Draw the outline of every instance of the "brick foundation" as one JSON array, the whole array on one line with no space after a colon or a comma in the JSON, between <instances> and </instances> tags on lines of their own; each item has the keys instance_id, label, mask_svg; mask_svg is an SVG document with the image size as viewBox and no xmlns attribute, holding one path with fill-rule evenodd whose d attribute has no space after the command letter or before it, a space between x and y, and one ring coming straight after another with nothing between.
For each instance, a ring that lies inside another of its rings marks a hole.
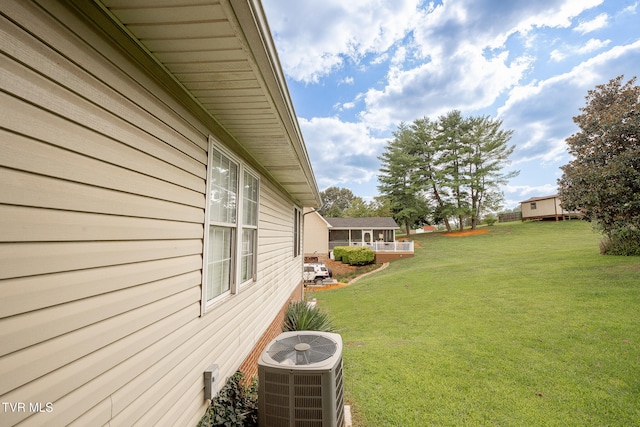
<instances>
[{"instance_id":1,"label":"brick foundation","mask_svg":"<svg viewBox=\"0 0 640 427\"><path fill-rule=\"evenodd\" d=\"M258 361L267 344L279 335L282 331L282 326L284 322L284 316L290 301L299 301L302 297L301 285L292 292L292 293L272 322L256 344L250 353L241 365L239 370L244 373L246 380L258 375Z\"/></svg>"}]
</instances>

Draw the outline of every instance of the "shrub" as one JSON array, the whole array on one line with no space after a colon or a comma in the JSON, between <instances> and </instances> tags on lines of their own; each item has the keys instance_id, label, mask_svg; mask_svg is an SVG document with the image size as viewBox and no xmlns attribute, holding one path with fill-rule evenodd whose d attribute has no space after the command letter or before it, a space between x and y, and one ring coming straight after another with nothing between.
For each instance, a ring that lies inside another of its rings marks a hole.
<instances>
[{"instance_id":1,"label":"shrub","mask_svg":"<svg viewBox=\"0 0 640 427\"><path fill-rule=\"evenodd\" d=\"M337 261L342 261L343 257L348 249L351 248L348 246L337 246L333 248L334 259Z\"/></svg>"},{"instance_id":2,"label":"shrub","mask_svg":"<svg viewBox=\"0 0 640 427\"><path fill-rule=\"evenodd\" d=\"M374 251L367 247L350 247L347 253L347 263L351 265L364 265L372 263L374 261L375 257Z\"/></svg>"},{"instance_id":3,"label":"shrub","mask_svg":"<svg viewBox=\"0 0 640 427\"><path fill-rule=\"evenodd\" d=\"M600 244L600 253L604 255L633 256L640 256L640 232L635 229L627 227L628 228L621 228L612 232L607 236L604 237Z\"/></svg>"},{"instance_id":4,"label":"shrub","mask_svg":"<svg viewBox=\"0 0 640 427\"><path fill-rule=\"evenodd\" d=\"M362 246L338 246L333 249L334 253L334 259L350 265L363 265L372 263L375 258L375 254L370 248Z\"/></svg>"},{"instance_id":5,"label":"shrub","mask_svg":"<svg viewBox=\"0 0 640 427\"><path fill-rule=\"evenodd\" d=\"M286 310L284 323L282 328L283 332L294 331L313 331L332 332L334 329L328 315L315 306L309 306L306 301L296 301L290 303Z\"/></svg>"},{"instance_id":6,"label":"shrub","mask_svg":"<svg viewBox=\"0 0 640 427\"><path fill-rule=\"evenodd\" d=\"M258 396L257 381L255 378L247 385L243 385L244 375L239 371L230 377L225 385L214 398L209 408L198 424L198 427L253 427L257 426L258 416Z\"/></svg>"},{"instance_id":7,"label":"shrub","mask_svg":"<svg viewBox=\"0 0 640 427\"><path fill-rule=\"evenodd\" d=\"M491 216L489 216L485 218L485 222L486 222L488 226L492 226L498 221L495 217Z\"/></svg>"}]
</instances>

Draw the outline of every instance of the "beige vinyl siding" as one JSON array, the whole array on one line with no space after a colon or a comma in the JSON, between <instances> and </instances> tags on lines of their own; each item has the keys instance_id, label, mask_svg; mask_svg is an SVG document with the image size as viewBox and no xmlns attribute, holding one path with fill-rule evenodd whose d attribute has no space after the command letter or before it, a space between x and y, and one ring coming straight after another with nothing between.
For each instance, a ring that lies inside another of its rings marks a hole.
<instances>
[{"instance_id":1,"label":"beige vinyl siding","mask_svg":"<svg viewBox=\"0 0 640 427\"><path fill-rule=\"evenodd\" d=\"M563 214L563 211L560 205L560 201L556 196L544 199L539 199L528 202L521 203L522 218L537 217L550 217ZM530 208L532 203L535 203L536 207L535 209Z\"/></svg>"},{"instance_id":2,"label":"beige vinyl siding","mask_svg":"<svg viewBox=\"0 0 640 427\"><path fill-rule=\"evenodd\" d=\"M315 255L327 255L329 250L328 238L329 234L329 230L328 225L319 214L309 211L304 215L304 254L312 256Z\"/></svg>"},{"instance_id":3,"label":"beige vinyl siding","mask_svg":"<svg viewBox=\"0 0 640 427\"><path fill-rule=\"evenodd\" d=\"M222 381L236 370L300 281L302 260L292 258L292 201L266 176L260 174L257 281L243 287L239 294L220 300L201 317L201 278L208 126L129 57L60 3L46 1L48 12L31 2L4 2L0 19L0 103L4 111L0 118L0 320L0 398L4 402L53 402L53 413L3 412L2 425L105 425L193 424L205 410L203 372L212 363L220 364Z\"/></svg>"}]
</instances>

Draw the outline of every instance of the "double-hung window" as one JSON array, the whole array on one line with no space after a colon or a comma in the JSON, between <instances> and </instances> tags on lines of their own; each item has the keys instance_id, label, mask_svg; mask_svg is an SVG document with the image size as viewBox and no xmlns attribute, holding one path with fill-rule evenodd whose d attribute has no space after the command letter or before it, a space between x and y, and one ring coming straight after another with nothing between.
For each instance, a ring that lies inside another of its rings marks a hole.
<instances>
[{"instance_id":1,"label":"double-hung window","mask_svg":"<svg viewBox=\"0 0 640 427\"><path fill-rule=\"evenodd\" d=\"M239 286L255 279L259 196L259 180L245 165L220 149L210 139L209 148L209 160L207 172L207 204L206 208L203 274L203 300L208 303L223 295L239 292Z\"/></svg>"}]
</instances>

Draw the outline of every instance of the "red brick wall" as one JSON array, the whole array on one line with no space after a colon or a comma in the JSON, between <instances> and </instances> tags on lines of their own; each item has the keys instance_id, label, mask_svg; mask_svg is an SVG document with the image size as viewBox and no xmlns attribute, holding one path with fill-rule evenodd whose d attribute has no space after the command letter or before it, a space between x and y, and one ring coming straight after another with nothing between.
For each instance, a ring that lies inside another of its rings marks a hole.
<instances>
[{"instance_id":1,"label":"red brick wall","mask_svg":"<svg viewBox=\"0 0 640 427\"><path fill-rule=\"evenodd\" d=\"M290 301L299 301L302 297L301 285L293 291L288 300L282 307L280 311L266 330L242 364L239 369L244 374L246 379L249 379L258 374L258 361L267 344L281 333L286 309Z\"/></svg>"}]
</instances>

